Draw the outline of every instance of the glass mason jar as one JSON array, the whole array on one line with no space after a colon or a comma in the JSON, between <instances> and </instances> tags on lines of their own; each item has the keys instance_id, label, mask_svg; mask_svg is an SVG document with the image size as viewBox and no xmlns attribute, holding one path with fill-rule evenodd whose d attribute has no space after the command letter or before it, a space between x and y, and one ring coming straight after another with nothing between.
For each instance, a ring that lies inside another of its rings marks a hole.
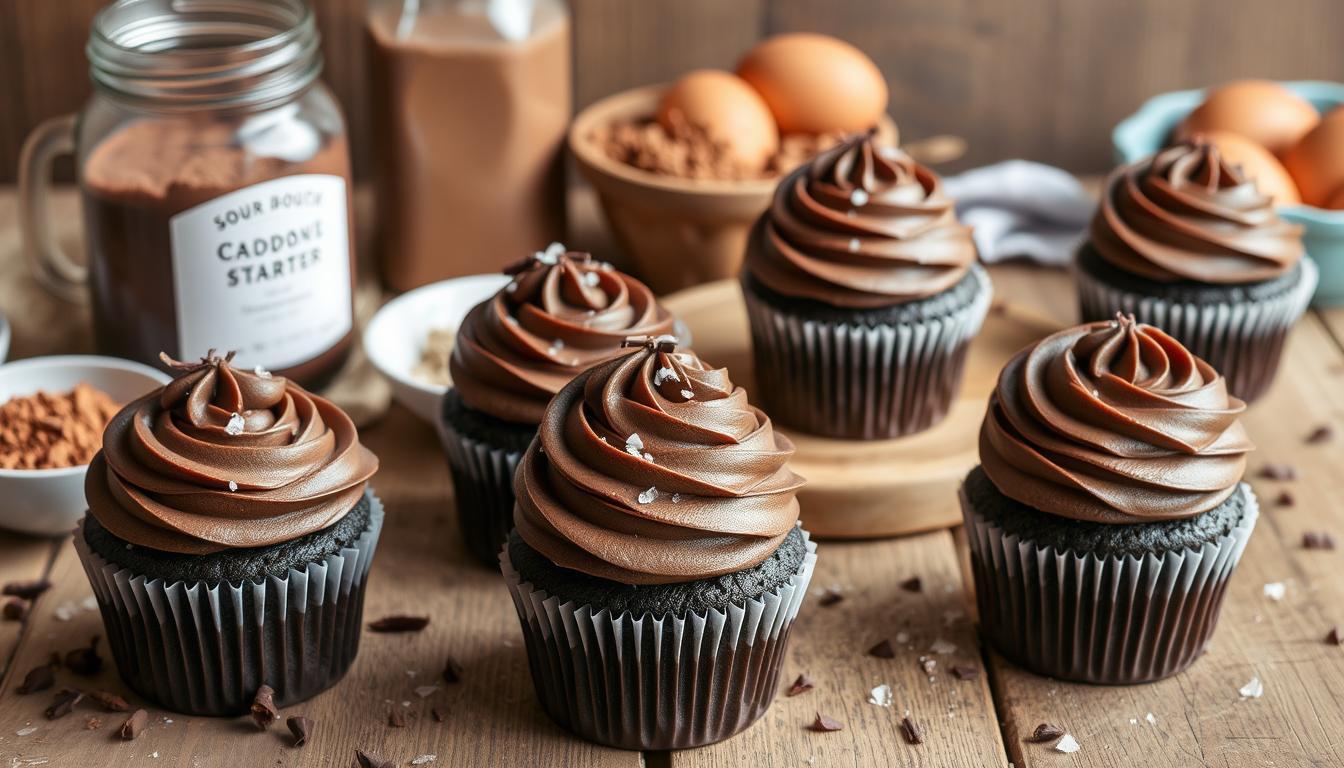
<instances>
[{"instance_id":1,"label":"glass mason jar","mask_svg":"<svg viewBox=\"0 0 1344 768\"><path fill-rule=\"evenodd\" d=\"M335 100L318 78L323 66L314 16L302 0L118 0L95 16L87 48L94 93L79 114L48 121L33 132L25 146L20 179L26 251L43 283L68 299L91 295L96 343L101 352L155 364L162 352L179 359L195 359L213 349L237 351L236 365L263 368L315 387L332 377L346 357L353 341L353 253L350 164L344 123ZM74 152L83 206L86 267L69 257L55 242L45 210L53 158Z\"/></svg>"},{"instance_id":2,"label":"glass mason jar","mask_svg":"<svg viewBox=\"0 0 1344 768\"><path fill-rule=\"evenodd\" d=\"M403 291L448 277L496 271L564 237L566 216L562 156L565 135L572 112L570 17L564 0L370 0L366 22L369 50L371 117L378 149L378 260L385 285Z\"/></svg>"}]
</instances>

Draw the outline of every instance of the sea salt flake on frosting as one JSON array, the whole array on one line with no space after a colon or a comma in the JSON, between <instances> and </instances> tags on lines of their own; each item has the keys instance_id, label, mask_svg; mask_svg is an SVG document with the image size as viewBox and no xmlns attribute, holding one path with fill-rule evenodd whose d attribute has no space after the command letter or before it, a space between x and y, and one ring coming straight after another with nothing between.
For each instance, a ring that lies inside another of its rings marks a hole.
<instances>
[{"instance_id":1,"label":"sea salt flake on frosting","mask_svg":"<svg viewBox=\"0 0 1344 768\"><path fill-rule=\"evenodd\" d=\"M225 427L225 433L233 437L244 433L245 421L239 413L234 412L230 415L230 419Z\"/></svg>"},{"instance_id":2,"label":"sea salt flake on frosting","mask_svg":"<svg viewBox=\"0 0 1344 768\"><path fill-rule=\"evenodd\" d=\"M272 378L272 374L262 366L258 365L253 370L254 374L259 377L264 379L268 379Z\"/></svg>"},{"instance_id":3,"label":"sea salt flake on frosting","mask_svg":"<svg viewBox=\"0 0 1344 768\"><path fill-rule=\"evenodd\" d=\"M849 252L853 253L858 251L860 247L860 242L858 238L851 238L848 244L848 248Z\"/></svg>"},{"instance_id":4,"label":"sea salt flake on frosting","mask_svg":"<svg viewBox=\"0 0 1344 768\"><path fill-rule=\"evenodd\" d=\"M637 433L631 433L626 439L626 450L635 454L636 456L645 447L643 441Z\"/></svg>"},{"instance_id":5,"label":"sea salt flake on frosting","mask_svg":"<svg viewBox=\"0 0 1344 768\"><path fill-rule=\"evenodd\" d=\"M1080 745L1072 735L1066 733L1056 744L1054 748L1058 751L1064 753L1073 753L1079 751Z\"/></svg>"},{"instance_id":6,"label":"sea salt flake on frosting","mask_svg":"<svg viewBox=\"0 0 1344 768\"><path fill-rule=\"evenodd\" d=\"M590 271L583 274L583 283L585 286L592 287L599 285L600 281L600 277L597 272Z\"/></svg>"},{"instance_id":7,"label":"sea salt flake on frosting","mask_svg":"<svg viewBox=\"0 0 1344 768\"><path fill-rule=\"evenodd\" d=\"M651 503L658 498L658 492L656 488L652 486L639 494L637 498L640 504L646 504Z\"/></svg>"},{"instance_id":8,"label":"sea salt flake on frosting","mask_svg":"<svg viewBox=\"0 0 1344 768\"><path fill-rule=\"evenodd\" d=\"M558 263L559 257L565 253L566 249L564 245L557 242L553 242L543 251L539 251L535 253L534 258L539 262L545 265L554 265Z\"/></svg>"},{"instance_id":9,"label":"sea salt flake on frosting","mask_svg":"<svg viewBox=\"0 0 1344 768\"><path fill-rule=\"evenodd\" d=\"M671 499L674 504L678 504L680 502L681 498L680 494L673 492Z\"/></svg>"},{"instance_id":10,"label":"sea salt flake on frosting","mask_svg":"<svg viewBox=\"0 0 1344 768\"><path fill-rule=\"evenodd\" d=\"M669 380L680 382L679 376L674 369L666 367L659 367L655 373L653 381L654 385L658 386Z\"/></svg>"},{"instance_id":11,"label":"sea salt flake on frosting","mask_svg":"<svg viewBox=\"0 0 1344 768\"><path fill-rule=\"evenodd\" d=\"M518 288L518 284L516 281L508 283L505 287L505 291L510 294L516 292Z\"/></svg>"},{"instance_id":12,"label":"sea salt flake on frosting","mask_svg":"<svg viewBox=\"0 0 1344 768\"><path fill-rule=\"evenodd\" d=\"M888 707L892 706L893 702L893 694L890 685L885 683L872 688L869 695L868 702L877 706Z\"/></svg>"},{"instance_id":13,"label":"sea salt flake on frosting","mask_svg":"<svg viewBox=\"0 0 1344 768\"><path fill-rule=\"evenodd\" d=\"M869 200L869 195L864 189L856 189L851 192L850 199L851 204L857 207L863 207Z\"/></svg>"},{"instance_id":14,"label":"sea salt flake on frosting","mask_svg":"<svg viewBox=\"0 0 1344 768\"><path fill-rule=\"evenodd\" d=\"M231 480L228 483L228 489L232 492L236 492L239 487L235 481Z\"/></svg>"},{"instance_id":15,"label":"sea salt flake on frosting","mask_svg":"<svg viewBox=\"0 0 1344 768\"><path fill-rule=\"evenodd\" d=\"M688 400L693 399L694 393L690 390L683 389L679 393Z\"/></svg>"},{"instance_id":16,"label":"sea salt flake on frosting","mask_svg":"<svg viewBox=\"0 0 1344 768\"><path fill-rule=\"evenodd\" d=\"M1239 694L1243 699L1256 698L1262 697L1264 690L1263 684L1258 677L1252 677L1246 684L1239 689Z\"/></svg>"}]
</instances>

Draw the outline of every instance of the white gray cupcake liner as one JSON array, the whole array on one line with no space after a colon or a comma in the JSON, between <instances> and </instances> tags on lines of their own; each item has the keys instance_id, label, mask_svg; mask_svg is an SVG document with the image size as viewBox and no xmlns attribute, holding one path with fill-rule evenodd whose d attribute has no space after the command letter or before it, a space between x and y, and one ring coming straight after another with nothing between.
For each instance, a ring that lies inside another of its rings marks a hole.
<instances>
[{"instance_id":1,"label":"white gray cupcake liner","mask_svg":"<svg viewBox=\"0 0 1344 768\"><path fill-rule=\"evenodd\" d=\"M111 654L123 679L137 693L170 710L190 715L229 716L245 713L262 683L272 687L277 708L306 700L340 680L357 655L362 624L365 587L384 518L383 503L370 491L365 492L371 511L368 526L352 545L284 575L237 583L196 581L188 582L151 578L110 562L91 549L85 540L83 519L76 527L73 540L101 611Z\"/></svg>"},{"instance_id":2,"label":"white gray cupcake liner","mask_svg":"<svg viewBox=\"0 0 1344 768\"><path fill-rule=\"evenodd\" d=\"M507 547L500 555L501 568L520 619L535 688L543 708L557 723L586 739L606 745L635 750L683 749L718 742L744 729L763 714L776 694L788 637L815 569L816 545L803 530L807 553L797 573L774 590L725 611L637 617L564 601L523 580L509 560Z\"/></svg>"},{"instance_id":3,"label":"white gray cupcake liner","mask_svg":"<svg viewBox=\"0 0 1344 768\"><path fill-rule=\"evenodd\" d=\"M513 525L514 494L513 477L523 455L519 452L494 446L462 434L442 419L438 428L453 480L455 501L460 532L468 549L484 564L494 565Z\"/></svg>"},{"instance_id":4,"label":"white gray cupcake liner","mask_svg":"<svg viewBox=\"0 0 1344 768\"><path fill-rule=\"evenodd\" d=\"M979 286L972 301L963 308L940 318L905 324L872 326L810 319L779 309L744 290L751 331L757 389L755 394L763 408L780 422L811 434L844 439L886 439L923 431L944 418L959 389L970 342L980 330L992 300L992 283L981 265L973 264L970 271Z\"/></svg>"},{"instance_id":5,"label":"white gray cupcake liner","mask_svg":"<svg viewBox=\"0 0 1344 768\"><path fill-rule=\"evenodd\" d=\"M1159 554L1106 556L1055 549L1004 531L973 508L963 489L961 496L982 633L1007 658L1036 673L1062 679L1099 684L1132 684L1158 680L1181 672L1203 652L1215 628L1228 582L1259 517L1258 502L1249 485L1240 484L1246 503L1242 518L1230 532L1200 546Z\"/></svg>"},{"instance_id":6,"label":"white gray cupcake liner","mask_svg":"<svg viewBox=\"0 0 1344 768\"><path fill-rule=\"evenodd\" d=\"M1283 346L1289 331L1305 312L1315 291L1319 278L1318 268L1311 259L1302 259L1299 281L1293 286L1273 298L1235 303L1221 302L1201 304L1175 301L1120 289L1108 285L1081 268L1075 267L1081 313L1085 322L1109 319L1117 312L1133 314L1138 321L1158 327L1176 339L1224 376L1232 394L1248 402L1254 401L1268 389L1278 368Z\"/></svg>"}]
</instances>

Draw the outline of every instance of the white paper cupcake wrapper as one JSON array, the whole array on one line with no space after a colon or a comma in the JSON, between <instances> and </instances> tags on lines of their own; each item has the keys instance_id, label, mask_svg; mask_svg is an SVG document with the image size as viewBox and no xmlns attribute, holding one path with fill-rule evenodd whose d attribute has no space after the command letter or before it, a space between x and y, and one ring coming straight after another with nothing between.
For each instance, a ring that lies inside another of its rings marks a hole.
<instances>
[{"instance_id":1,"label":"white paper cupcake wrapper","mask_svg":"<svg viewBox=\"0 0 1344 768\"><path fill-rule=\"evenodd\" d=\"M454 495L460 531L466 546L483 564L494 565L513 525L513 510L515 502L513 478L522 453L496 447L463 435L446 422L440 421L440 433L454 483Z\"/></svg>"},{"instance_id":2,"label":"white paper cupcake wrapper","mask_svg":"<svg viewBox=\"0 0 1344 768\"><path fill-rule=\"evenodd\" d=\"M1129 684L1163 679L1184 669L1202 653L1215 627L1227 584L1259 517L1257 500L1249 485L1240 485L1247 501L1241 521L1227 534L1197 548L1142 556L1099 556L1059 550L1007 533L974 510L963 489L961 499L970 549L982 633L1010 660L1041 675L1090 683Z\"/></svg>"},{"instance_id":3,"label":"white paper cupcake wrapper","mask_svg":"<svg viewBox=\"0 0 1344 768\"><path fill-rule=\"evenodd\" d=\"M654 750L688 748L720 741L747 727L767 709L776 692L789 633L815 569L816 546L804 530L807 552L798 572L777 589L720 613L634 617L629 611L614 617L610 612L568 602L524 582L509 560L507 547L500 555L501 567L520 618L537 695L548 714L560 725L591 741L627 749Z\"/></svg>"},{"instance_id":4,"label":"white paper cupcake wrapper","mask_svg":"<svg viewBox=\"0 0 1344 768\"><path fill-rule=\"evenodd\" d=\"M970 340L978 333L992 301L992 285L984 269L975 263L970 272L980 286L969 305L942 318L902 325L866 326L808 319L780 310L744 291L752 335L755 372L758 386L754 394L764 409L782 423L812 434L845 439L887 439L922 431L944 418L959 388Z\"/></svg>"},{"instance_id":5,"label":"white paper cupcake wrapper","mask_svg":"<svg viewBox=\"0 0 1344 768\"><path fill-rule=\"evenodd\" d=\"M1273 381L1287 334L1305 312L1315 291L1319 276L1318 268L1311 259L1302 259L1300 277L1296 285L1273 298L1259 301L1199 304L1174 301L1113 288L1075 266L1083 321L1109 320L1118 311L1133 314L1138 321L1158 327L1175 338L1225 377L1232 393L1247 402L1253 401L1265 392Z\"/></svg>"},{"instance_id":6,"label":"white paper cupcake wrapper","mask_svg":"<svg viewBox=\"0 0 1344 768\"><path fill-rule=\"evenodd\" d=\"M154 580L109 562L90 549L84 539L82 519L75 529L74 542L101 610L111 652L123 679L134 691L166 708L186 714L216 716L246 713L260 684L274 687L277 708L304 701L339 680L356 657L362 626L364 590L384 518L383 504L370 490L365 493L371 510L368 527L352 545L287 575L238 584Z\"/></svg>"}]
</instances>

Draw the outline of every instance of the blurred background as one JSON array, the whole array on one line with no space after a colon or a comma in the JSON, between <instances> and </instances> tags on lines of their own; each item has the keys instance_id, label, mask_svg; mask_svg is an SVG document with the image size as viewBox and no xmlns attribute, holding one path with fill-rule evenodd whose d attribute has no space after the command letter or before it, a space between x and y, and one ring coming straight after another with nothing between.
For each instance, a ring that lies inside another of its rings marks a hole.
<instances>
[{"instance_id":1,"label":"blurred background","mask_svg":"<svg viewBox=\"0 0 1344 768\"><path fill-rule=\"evenodd\" d=\"M1111 167L1110 129L1151 95L1243 77L1344 80L1344 49L1338 34L1344 27L1344 4L1336 0L1128 0L1119 3L1094 0L581 0L569 0L573 15L576 109L633 85L668 81L695 67L731 68L757 39L799 29L831 34L852 42L877 62L891 87L890 111L906 140L951 133L967 140L969 152L943 170L958 170L1013 156L1042 161L1079 173L1101 172ZM13 182L23 136L45 118L78 110L89 93L88 65L83 53L92 16L107 0L0 0L0 139L0 183ZM370 176L363 0L314 0L323 36L327 80L343 106L349 122L357 180Z\"/></svg>"}]
</instances>

